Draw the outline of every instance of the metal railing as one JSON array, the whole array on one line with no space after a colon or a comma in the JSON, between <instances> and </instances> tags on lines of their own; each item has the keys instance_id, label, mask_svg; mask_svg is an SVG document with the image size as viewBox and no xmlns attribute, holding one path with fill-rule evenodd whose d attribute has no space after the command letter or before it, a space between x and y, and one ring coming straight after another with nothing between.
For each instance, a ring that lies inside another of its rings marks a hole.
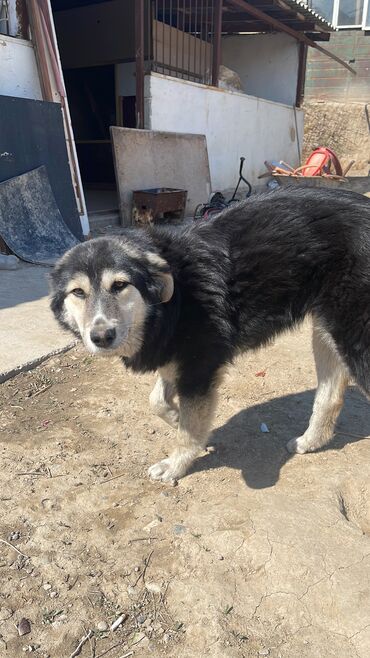
<instances>
[{"instance_id":1,"label":"metal railing","mask_svg":"<svg viewBox=\"0 0 370 658\"><path fill-rule=\"evenodd\" d=\"M178 78L210 85L212 81L212 47L214 31L214 10L215 0L153 0L149 9L152 28L148 33L151 40L151 48L147 48L151 55L151 70Z\"/></svg>"},{"instance_id":2,"label":"metal railing","mask_svg":"<svg viewBox=\"0 0 370 658\"><path fill-rule=\"evenodd\" d=\"M0 0L0 34L8 35L9 33L9 13L8 0Z\"/></svg>"}]
</instances>

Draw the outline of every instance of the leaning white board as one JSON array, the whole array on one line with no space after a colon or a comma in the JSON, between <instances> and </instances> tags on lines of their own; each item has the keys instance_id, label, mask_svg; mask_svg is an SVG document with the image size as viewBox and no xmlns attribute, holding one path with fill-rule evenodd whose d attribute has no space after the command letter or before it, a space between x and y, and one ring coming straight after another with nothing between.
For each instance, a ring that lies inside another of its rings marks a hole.
<instances>
[{"instance_id":1,"label":"leaning white board","mask_svg":"<svg viewBox=\"0 0 370 658\"><path fill-rule=\"evenodd\" d=\"M210 174L206 139L205 135L190 134L111 127L111 132L121 216L124 225L131 224L132 191L160 187L167 187L188 190L185 216L193 215L196 206L207 201L211 191Z\"/></svg>"}]
</instances>

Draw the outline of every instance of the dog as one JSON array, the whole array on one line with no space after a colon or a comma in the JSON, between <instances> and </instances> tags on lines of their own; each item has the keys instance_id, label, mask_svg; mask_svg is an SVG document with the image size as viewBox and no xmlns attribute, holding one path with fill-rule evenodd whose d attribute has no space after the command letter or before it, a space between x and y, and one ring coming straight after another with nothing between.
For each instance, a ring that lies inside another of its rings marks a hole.
<instances>
[{"instance_id":1,"label":"dog","mask_svg":"<svg viewBox=\"0 0 370 658\"><path fill-rule=\"evenodd\" d=\"M218 386L224 369L239 353L266 345L282 332L295 327L309 314L313 319L313 345L318 381L312 416L305 434L288 442L287 449L294 454L320 449L331 439L347 383L352 377L366 395L370 394L370 202L363 195L326 189L282 188L276 191L253 196L246 201L233 205L213 218L174 228L128 229L119 237L102 237L78 245L65 254L56 265L51 276L51 308L60 324L80 337L89 352L102 355L119 355L127 367L138 373L158 371L158 378L150 397L151 408L177 431L177 446L171 455L149 468L149 477L167 482L182 478L206 444L216 404Z\"/></svg>"}]
</instances>

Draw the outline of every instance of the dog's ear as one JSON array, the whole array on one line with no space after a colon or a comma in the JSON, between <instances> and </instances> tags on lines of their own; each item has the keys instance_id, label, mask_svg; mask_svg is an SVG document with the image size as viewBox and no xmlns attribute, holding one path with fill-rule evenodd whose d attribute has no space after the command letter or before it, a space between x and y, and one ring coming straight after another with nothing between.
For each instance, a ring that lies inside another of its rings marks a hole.
<instances>
[{"instance_id":1,"label":"dog's ear","mask_svg":"<svg viewBox=\"0 0 370 658\"><path fill-rule=\"evenodd\" d=\"M147 251L146 257L150 264L151 273L158 287L159 298L162 303L166 303L170 301L174 292L174 280L168 264L164 258L155 252Z\"/></svg>"},{"instance_id":2,"label":"dog's ear","mask_svg":"<svg viewBox=\"0 0 370 658\"><path fill-rule=\"evenodd\" d=\"M155 277L159 284L160 288L160 299L163 304L169 302L173 295L174 291L174 280L172 274L169 272L157 271Z\"/></svg>"}]
</instances>

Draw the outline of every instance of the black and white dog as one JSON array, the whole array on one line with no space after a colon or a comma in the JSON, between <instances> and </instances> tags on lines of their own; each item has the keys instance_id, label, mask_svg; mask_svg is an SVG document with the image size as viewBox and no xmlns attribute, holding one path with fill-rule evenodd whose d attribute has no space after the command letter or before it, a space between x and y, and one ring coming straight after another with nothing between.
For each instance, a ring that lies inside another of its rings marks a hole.
<instances>
[{"instance_id":1,"label":"black and white dog","mask_svg":"<svg viewBox=\"0 0 370 658\"><path fill-rule=\"evenodd\" d=\"M175 229L153 228L148 231L128 229L122 236L100 238L76 246L58 262L52 274L51 308L61 325L79 335L91 354L121 355L126 366L137 372L158 371L159 377L150 398L151 408L178 431L177 446L172 455L148 469L150 476L165 481L175 480L183 475L206 444L216 403L216 390L224 367L239 353L266 344L282 331L293 327L311 313L313 319L313 342L318 378L318 387L309 426L304 435L289 442L288 451L302 453L318 449L331 439L348 380L351 376L366 394L370 394L370 201L360 195L334 190L301 188L280 190L251 198L228 209L212 219Z\"/></svg>"}]
</instances>

